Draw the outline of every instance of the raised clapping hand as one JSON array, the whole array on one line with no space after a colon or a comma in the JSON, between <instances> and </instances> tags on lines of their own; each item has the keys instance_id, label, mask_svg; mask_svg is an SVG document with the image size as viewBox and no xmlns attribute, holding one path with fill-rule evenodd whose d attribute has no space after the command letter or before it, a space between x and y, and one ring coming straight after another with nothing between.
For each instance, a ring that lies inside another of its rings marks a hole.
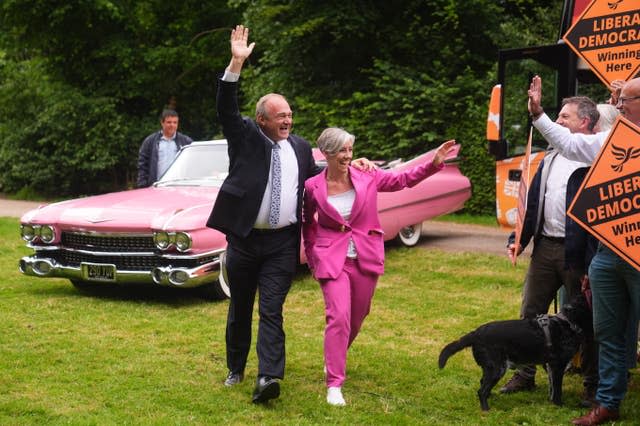
<instances>
[{"instance_id":1,"label":"raised clapping hand","mask_svg":"<svg viewBox=\"0 0 640 426\"><path fill-rule=\"evenodd\" d=\"M542 105L541 107L542 87L541 78L537 75L532 78L532 79L528 93L529 100L528 101L528 106L529 112L534 118L538 118L543 112Z\"/></svg>"},{"instance_id":2,"label":"raised clapping hand","mask_svg":"<svg viewBox=\"0 0 640 426\"><path fill-rule=\"evenodd\" d=\"M616 106L621 92L621 90L625 83L625 80L616 79L618 80L612 80L609 89L611 93L610 99L609 99L608 103L612 105Z\"/></svg>"},{"instance_id":3,"label":"raised clapping hand","mask_svg":"<svg viewBox=\"0 0 640 426\"><path fill-rule=\"evenodd\" d=\"M452 151L455 144L456 144L455 140L450 140L445 142L437 149L432 162L434 166L438 166L443 163L447 156Z\"/></svg>"},{"instance_id":4,"label":"raised clapping hand","mask_svg":"<svg viewBox=\"0 0 640 426\"><path fill-rule=\"evenodd\" d=\"M237 25L235 29L232 30L230 40L232 58L228 68L231 72L239 73L245 60L250 56L255 45L255 42L248 44L249 28L246 28L242 25Z\"/></svg>"}]
</instances>

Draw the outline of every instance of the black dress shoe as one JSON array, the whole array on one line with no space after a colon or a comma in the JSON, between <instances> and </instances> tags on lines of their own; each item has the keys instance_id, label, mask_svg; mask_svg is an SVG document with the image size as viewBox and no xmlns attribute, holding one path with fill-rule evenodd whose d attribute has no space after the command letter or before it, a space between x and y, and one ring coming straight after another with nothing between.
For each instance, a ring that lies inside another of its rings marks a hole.
<instances>
[{"instance_id":1,"label":"black dress shoe","mask_svg":"<svg viewBox=\"0 0 640 426\"><path fill-rule=\"evenodd\" d=\"M279 382L277 379L267 376L262 376L258 378L253 394L252 401L254 403L263 403L268 401L268 400L277 398L280 394L280 387Z\"/></svg>"},{"instance_id":2,"label":"black dress shoe","mask_svg":"<svg viewBox=\"0 0 640 426\"><path fill-rule=\"evenodd\" d=\"M224 382L224 385L229 387L232 386L236 385L242 382L244 378L244 374L241 372L239 373L229 372Z\"/></svg>"}]
</instances>

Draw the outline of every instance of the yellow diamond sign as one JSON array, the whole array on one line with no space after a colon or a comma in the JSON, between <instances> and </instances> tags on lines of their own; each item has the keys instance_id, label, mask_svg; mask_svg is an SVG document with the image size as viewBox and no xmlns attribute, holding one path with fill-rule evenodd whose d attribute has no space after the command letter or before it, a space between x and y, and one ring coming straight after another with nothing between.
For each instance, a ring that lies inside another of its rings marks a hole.
<instances>
[{"instance_id":1,"label":"yellow diamond sign","mask_svg":"<svg viewBox=\"0 0 640 426\"><path fill-rule=\"evenodd\" d=\"M640 143L640 129L628 120L620 116L614 124L610 133L568 210L568 215L605 245L640 271Z\"/></svg>"},{"instance_id":2,"label":"yellow diamond sign","mask_svg":"<svg viewBox=\"0 0 640 426\"><path fill-rule=\"evenodd\" d=\"M640 0L593 0L585 9L579 18L563 37L575 53L587 62L594 73L609 87L612 80L628 80L634 77L640 70Z\"/></svg>"}]
</instances>

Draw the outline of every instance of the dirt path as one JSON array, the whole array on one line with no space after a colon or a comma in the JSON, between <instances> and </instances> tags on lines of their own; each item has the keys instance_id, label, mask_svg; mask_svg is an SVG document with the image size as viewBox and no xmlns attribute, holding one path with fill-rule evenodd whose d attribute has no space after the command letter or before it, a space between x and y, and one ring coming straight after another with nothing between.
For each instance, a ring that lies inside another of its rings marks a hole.
<instances>
[{"instance_id":1,"label":"dirt path","mask_svg":"<svg viewBox=\"0 0 640 426\"><path fill-rule=\"evenodd\" d=\"M14 217L18 218L28 211L37 207L40 205L45 203L41 202L37 202L17 200L11 200L0 198L0 217Z\"/></svg>"},{"instance_id":2,"label":"dirt path","mask_svg":"<svg viewBox=\"0 0 640 426\"><path fill-rule=\"evenodd\" d=\"M435 221L427 221L423 223L422 236L419 245L425 247L431 247L454 252L482 252L502 255L506 255L506 246L507 240L510 230L502 229L498 227L493 227L477 225L469 225Z\"/></svg>"}]
</instances>

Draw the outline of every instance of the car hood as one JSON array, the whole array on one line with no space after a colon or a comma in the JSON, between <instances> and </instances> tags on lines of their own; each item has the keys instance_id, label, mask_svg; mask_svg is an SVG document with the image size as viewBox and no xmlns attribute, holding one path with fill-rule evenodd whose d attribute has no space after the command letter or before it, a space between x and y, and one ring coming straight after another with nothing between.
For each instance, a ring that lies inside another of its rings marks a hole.
<instances>
[{"instance_id":1,"label":"car hood","mask_svg":"<svg viewBox=\"0 0 640 426\"><path fill-rule=\"evenodd\" d=\"M210 186L175 186L171 187L152 187L74 199L42 206L24 214L21 219L22 223L57 224L63 228L81 229L107 232L111 231L126 232L147 231L151 229L182 230L186 231L203 228L209 215L218 192L218 188Z\"/></svg>"}]
</instances>

